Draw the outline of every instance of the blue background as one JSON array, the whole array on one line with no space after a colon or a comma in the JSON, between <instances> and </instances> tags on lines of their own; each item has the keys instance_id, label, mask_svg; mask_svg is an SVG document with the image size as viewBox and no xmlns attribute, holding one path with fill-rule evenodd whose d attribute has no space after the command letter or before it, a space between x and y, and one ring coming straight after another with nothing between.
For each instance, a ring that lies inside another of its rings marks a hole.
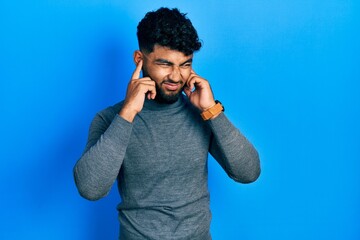
<instances>
[{"instance_id":1,"label":"blue background","mask_svg":"<svg viewBox=\"0 0 360 240\"><path fill-rule=\"evenodd\" d=\"M98 0L26 1L0 1L0 121L1 131L0 192L1 196L0 239L116 239L118 234L116 204L120 201L115 187L108 197L96 202L85 201L78 194L73 182L72 168L85 147L89 124L96 112L123 99L126 85L134 69L132 54L137 48L136 25L147 11L154 10L161 6L178 7L192 20L204 44L202 49L195 57L194 67L197 73L210 81L215 95L226 107L226 114L257 147L262 161L262 174L258 181L249 185L238 184L229 179L213 159L209 160L211 203L213 218L211 228L213 239L285 239L360 239L360 127L360 6L357 0L282 1L278 0L170 1L102 1Z\"/></svg>"}]
</instances>

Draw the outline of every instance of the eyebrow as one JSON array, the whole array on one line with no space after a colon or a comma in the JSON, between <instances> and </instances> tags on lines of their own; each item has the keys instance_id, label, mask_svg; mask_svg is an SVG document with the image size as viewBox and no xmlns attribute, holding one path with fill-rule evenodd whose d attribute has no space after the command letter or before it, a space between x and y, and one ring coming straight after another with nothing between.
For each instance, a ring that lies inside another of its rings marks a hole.
<instances>
[{"instance_id":1,"label":"eyebrow","mask_svg":"<svg viewBox=\"0 0 360 240\"><path fill-rule=\"evenodd\" d=\"M155 62L158 63L167 64L173 66L174 64L174 63L169 61L165 59L159 58L160 59L156 59ZM191 58L187 60L179 65L180 66L182 66L188 63L192 63L193 59Z\"/></svg>"}]
</instances>

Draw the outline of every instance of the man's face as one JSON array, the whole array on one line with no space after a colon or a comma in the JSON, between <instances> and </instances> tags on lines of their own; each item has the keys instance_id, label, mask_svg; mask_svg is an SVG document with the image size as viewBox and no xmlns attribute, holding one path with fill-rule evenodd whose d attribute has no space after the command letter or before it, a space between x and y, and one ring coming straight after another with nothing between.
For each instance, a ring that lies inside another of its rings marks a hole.
<instances>
[{"instance_id":1,"label":"man's face","mask_svg":"<svg viewBox=\"0 0 360 240\"><path fill-rule=\"evenodd\" d=\"M184 86L190 75L192 68L192 61L193 55L185 56L183 53L176 50L172 50L166 47L155 45L153 52L149 53L143 53L143 77L150 77L156 84L156 101L163 103L172 103L176 101L181 93Z\"/></svg>"}]
</instances>

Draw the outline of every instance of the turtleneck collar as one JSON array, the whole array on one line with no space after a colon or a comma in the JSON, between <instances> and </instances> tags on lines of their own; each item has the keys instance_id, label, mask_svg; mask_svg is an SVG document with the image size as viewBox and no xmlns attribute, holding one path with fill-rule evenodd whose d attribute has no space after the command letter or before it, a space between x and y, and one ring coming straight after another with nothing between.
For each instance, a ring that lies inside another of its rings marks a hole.
<instances>
[{"instance_id":1,"label":"turtleneck collar","mask_svg":"<svg viewBox=\"0 0 360 240\"><path fill-rule=\"evenodd\" d=\"M181 93L177 101L171 104L163 103L158 103L158 102L154 100L150 100L146 98L144 104L144 109L156 111L167 110L173 109L181 106L185 104L185 100L183 95Z\"/></svg>"}]
</instances>

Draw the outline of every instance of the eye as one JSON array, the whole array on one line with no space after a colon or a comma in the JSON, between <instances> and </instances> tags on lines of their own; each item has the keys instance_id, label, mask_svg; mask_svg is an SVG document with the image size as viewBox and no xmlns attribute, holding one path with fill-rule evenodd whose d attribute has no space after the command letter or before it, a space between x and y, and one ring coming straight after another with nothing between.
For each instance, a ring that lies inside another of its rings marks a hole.
<instances>
[{"instance_id":1,"label":"eye","mask_svg":"<svg viewBox=\"0 0 360 240\"><path fill-rule=\"evenodd\" d=\"M190 68L192 66L191 63L187 63L183 65L181 65L181 68L186 69Z\"/></svg>"},{"instance_id":2,"label":"eye","mask_svg":"<svg viewBox=\"0 0 360 240\"><path fill-rule=\"evenodd\" d=\"M172 65L168 63L157 63L158 66L163 67L169 67Z\"/></svg>"}]
</instances>

